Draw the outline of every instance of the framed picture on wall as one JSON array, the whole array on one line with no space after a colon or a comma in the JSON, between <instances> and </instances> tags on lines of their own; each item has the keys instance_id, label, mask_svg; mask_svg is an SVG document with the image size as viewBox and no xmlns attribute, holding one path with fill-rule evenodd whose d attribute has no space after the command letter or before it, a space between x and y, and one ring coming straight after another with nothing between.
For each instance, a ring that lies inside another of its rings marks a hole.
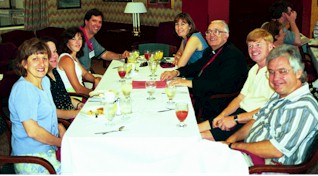
<instances>
[{"instance_id":1,"label":"framed picture on wall","mask_svg":"<svg viewBox=\"0 0 318 176\"><path fill-rule=\"evenodd\" d=\"M147 0L147 7L163 8L173 8L173 4L174 0Z\"/></svg>"},{"instance_id":2,"label":"framed picture on wall","mask_svg":"<svg viewBox=\"0 0 318 176\"><path fill-rule=\"evenodd\" d=\"M62 9L77 8L81 8L81 0L57 0L57 3L58 9Z\"/></svg>"}]
</instances>

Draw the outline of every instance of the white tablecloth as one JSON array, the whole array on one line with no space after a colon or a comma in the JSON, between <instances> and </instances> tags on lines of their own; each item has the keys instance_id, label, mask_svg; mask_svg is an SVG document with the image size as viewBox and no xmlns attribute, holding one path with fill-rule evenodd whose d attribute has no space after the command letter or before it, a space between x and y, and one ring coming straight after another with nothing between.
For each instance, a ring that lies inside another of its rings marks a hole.
<instances>
[{"instance_id":1,"label":"white tablecloth","mask_svg":"<svg viewBox=\"0 0 318 176\"><path fill-rule=\"evenodd\" d=\"M226 145L216 142L202 140L197 125L193 109L187 88L183 87L177 87L177 91L174 101L184 101L189 103L189 113L185 123L188 125L184 128L180 128L176 126L178 122L174 110L163 112L157 111L167 109L167 97L164 93L164 89L156 89L155 95L156 99L152 101L146 100L147 94L145 89L133 89L131 96L133 103L133 113L129 115L130 119L122 119L121 116L116 116L110 125L106 119L101 117L97 118L87 115L86 111L91 108L95 108L101 106L101 102L88 101L67 131L62 141L61 160L63 174L104 173L135 174L139 173L143 174L192 173L234 173L240 175L248 175L248 168L240 152L230 150ZM120 91L119 77L116 69L112 69L122 63L118 61L112 61L96 90L103 90L110 89ZM142 67L139 71L132 74L133 80L147 80L150 72L148 67ZM111 133L104 135L93 133L117 129L121 126L125 126L124 131ZM157 80L162 72L170 69L163 69L159 68L157 72Z\"/></svg>"}]
</instances>

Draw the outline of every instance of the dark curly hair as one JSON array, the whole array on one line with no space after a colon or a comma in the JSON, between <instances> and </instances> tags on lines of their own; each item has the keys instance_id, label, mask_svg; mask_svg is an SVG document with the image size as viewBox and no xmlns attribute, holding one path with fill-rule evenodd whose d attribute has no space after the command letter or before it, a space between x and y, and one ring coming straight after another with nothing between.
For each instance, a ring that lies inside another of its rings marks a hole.
<instances>
[{"instance_id":1,"label":"dark curly hair","mask_svg":"<svg viewBox=\"0 0 318 176\"><path fill-rule=\"evenodd\" d=\"M288 11L288 7L291 7L292 9L292 5L291 3L284 0L280 0L275 2L270 6L269 11L271 19L277 19L281 18L283 12L287 13Z\"/></svg>"}]
</instances>

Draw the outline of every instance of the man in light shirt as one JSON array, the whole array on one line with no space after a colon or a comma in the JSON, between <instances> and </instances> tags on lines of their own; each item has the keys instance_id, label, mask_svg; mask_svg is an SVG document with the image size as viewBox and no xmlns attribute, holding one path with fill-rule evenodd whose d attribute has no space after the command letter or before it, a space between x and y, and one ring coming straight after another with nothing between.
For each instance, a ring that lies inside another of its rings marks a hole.
<instances>
[{"instance_id":1,"label":"man in light shirt","mask_svg":"<svg viewBox=\"0 0 318 176\"><path fill-rule=\"evenodd\" d=\"M253 115L269 100L270 96L274 93L273 89L269 85L268 80L265 74L267 70L266 63L266 58L268 54L273 48L273 38L271 34L265 30L259 28L250 32L247 37L246 42L248 46L248 53L252 60L257 63L249 70L248 77L239 95L231 101L225 109L216 117L212 117L212 120L207 120L199 124L199 128L201 133L201 136L206 139L211 140L221 141L226 140L229 136L233 134L252 118Z\"/></svg>"},{"instance_id":2,"label":"man in light shirt","mask_svg":"<svg viewBox=\"0 0 318 176\"><path fill-rule=\"evenodd\" d=\"M310 148L317 136L318 130L318 104L309 90L308 82L305 82L306 76L304 69L304 65L301 61L301 57L297 47L285 44L272 50L267 57L266 61L267 69L267 75L269 79L269 83L275 92L265 106L258 111L248 123L244 125L241 129L227 139L224 143L228 144L230 148L243 151L247 155L244 155L249 167L255 164L253 158L258 157L264 159L264 164L273 164L294 165L302 163L305 159Z\"/></svg>"}]
</instances>

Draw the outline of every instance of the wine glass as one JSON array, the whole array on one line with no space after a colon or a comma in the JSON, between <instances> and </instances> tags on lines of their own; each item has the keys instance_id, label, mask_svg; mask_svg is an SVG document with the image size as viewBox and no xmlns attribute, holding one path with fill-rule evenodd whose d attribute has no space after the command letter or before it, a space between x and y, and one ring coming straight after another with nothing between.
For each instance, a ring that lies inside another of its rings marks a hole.
<instances>
[{"instance_id":1,"label":"wine glass","mask_svg":"<svg viewBox=\"0 0 318 176\"><path fill-rule=\"evenodd\" d=\"M135 65L134 63L127 63L126 66L126 74L125 78L127 79L131 79L131 75L130 77L131 74L131 70L132 72L133 68Z\"/></svg>"},{"instance_id":2,"label":"wine glass","mask_svg":"<svg viewBox=\"0 0 318 176\"><path fill-rule=\"evenodd\" d=\"M186 118L188 114L188 104L186 103L176 103L176 105L175 109L176 115L178 119L181 122L176 126L180 127L184 127L187 125L184 122L184 121Z\"/></svg>"},{"instance_id":3,"label":"wine glass","mask_svg":"<svg viewBox=\"0 0 318 176\"><path fill-rule=\"evenodd\" d=\"M136 58L135 55L135 53L134 52L130 52L128 58L127 59L127 63L135 63L136 61L137 56ZM138 53L138 55L139 55L139 54Z\"/></svg>"},{"instance_id":4,"label":"wine glass","mask_svg":"<svg viewBox=\"0 0 318 176\"><path fill-rule=\"evenodd\" d=\"M130 117L127 115L132 113L132 106L131 99L123 98L125 99L121 99L119 100L120 108L120 109L122 116L123 119L127 119Z\"/></svg>"},{"instance_id":5,"label":"wine glass","mask_svg":"<svg viewBox=\"0 0 318 176\"><path fill-rule=\"evenodd\" d=\"M145 84L146 89L149 95L149 97L147 97L147 100L154 100L155 98L154 96L153 98L154 91L155 93L156 85L156 81L149 80L151 81L146 81Z\"/></svg>"},{"instance_id":6,"label":"wine glass","mask_svg":"<svg viewBox=\"0 0 318 176\"><path fill-rule=\"evenodd\" d=\"M157 69L158 63L157 61L153 60L149 60L148 63L149 69L150 67L151 75L148 75L152 78L153 78L154 80L157 75L155 73Z\"/></svg>"},{"instance_id":7,"label":"wine glass","mask_svg":"<svg viewBox=\"0 0 318 176\"><path fill-rule=\"evenodd\" d=\"M118 66L117 70L120 77L120 79L121 77L120 82L126 81L122 78L124 78L126 74L126 66L124 65L120 66Z\"/></svg>"},{"instance_id":8,"label":"wine glass","mask_svg":"<svg viewBox=\"0 0 318 176\"><path fill-rule=\"evenodd\" d=\"M144 50L144 56L147 61L148 61L151 55L152 54L150 50Z\"/></svg>"},{"instance_id":9,"label":"wine glass","mask_svg":"<svg viewBox=\"0 0 318 176\"><path fill-rule=\"evenodd\" d=\"M173 99L176 93L176 89L174 85L170 84L169 83L165 89L166 94L168 98L168 103L167 101L168 106L170 106L174 104L175 102L174 103Z\"/></svg>"},{"instance_id":10,"label":"wine glass","mask_svg":"<svg viewBox=\"0 0 318 176\"><path fill-rule=\"evenodd\" d=\"M127 81L123 82L122 81L121 88L122 92L125 97L126 98L130 98L130 96L132 89L132 83Z\"/></svg>"},{"instance_id":11,"label":"wine glass","mask_svg":"<svg viewBox=\"0 0 318 176\"><path fill-rule=\"evenodd\" d=\"M163 57L163 51L162 50L159 50L155 51L154 55L154 59L159 62Z\"/></svg>"},{"instance_id":12,"label":"wine glass","mask_svg":"<svg viewBox=\"0 0 318 176\"><path fill-rule=\"evenodd\" d=\"M134 61L135 65L134 68L134 72L138 72L139 70L138 71L137 67L139 64L138 59L140 55L140 54L139 50L134 50L133 49L132 54L135 59L135 63Z\"/></svg>"}]
</instances>

